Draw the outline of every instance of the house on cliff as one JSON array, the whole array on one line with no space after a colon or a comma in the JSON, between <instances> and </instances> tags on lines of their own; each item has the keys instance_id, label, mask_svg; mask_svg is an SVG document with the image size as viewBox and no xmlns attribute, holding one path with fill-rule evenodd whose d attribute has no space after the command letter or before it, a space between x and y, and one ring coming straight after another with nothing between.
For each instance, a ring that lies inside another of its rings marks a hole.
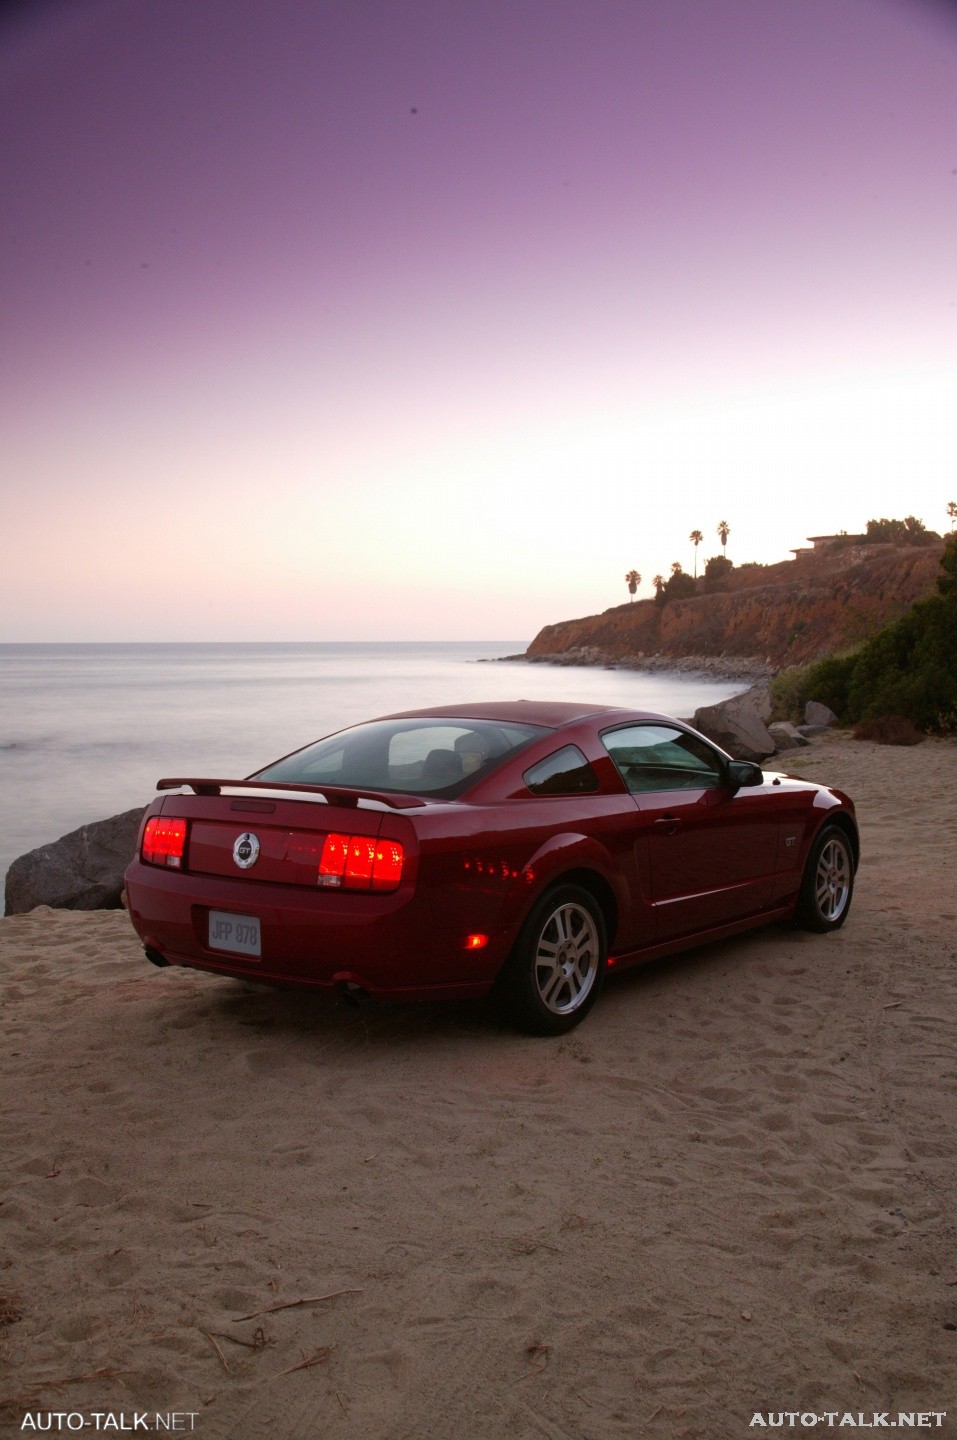
<instances>
[{"instance_id":1,"label":"house on cliff","mask_svg":"<svg viewBox=\"0 0 957 1440\"><path fill-rule=\"evenodd\" d=\"M866 537L862 535L851 535L845 532L834 535L826 535L814 537L807 537L809 543L802 547L792 548L791 553L798 559L805 555L820 554L829 549L850 544L862 543Z\"/></svg>"}]
</instances>

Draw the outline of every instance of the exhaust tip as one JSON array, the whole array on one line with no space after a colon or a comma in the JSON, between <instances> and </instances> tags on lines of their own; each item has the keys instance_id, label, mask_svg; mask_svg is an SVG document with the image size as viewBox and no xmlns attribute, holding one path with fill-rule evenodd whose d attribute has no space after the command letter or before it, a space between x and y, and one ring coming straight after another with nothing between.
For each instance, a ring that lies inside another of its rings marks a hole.
<instances>
[{"instance_id":1,"label":"exhaust tip","mask_svg":"<svg viewBox=\"0 0 957 1440\"><path fill-rule=\"evenodd\" d=\"M144 950L147 959L154 965L161 968L169 966L169 962L158 949L150 945L145 945Z\"/></svg>"},{"instance_id":2,"label":"exhaust tip","mask_svg":"<svg viewBox=\"0 0 957 1440\"><path fill-rule=\"evenodd\" d=\"M338 993L351 1005L355 1008L366 1008L372 1004L372 998L368 991L361 985L351 980L342 980L337 983Z\"/></svg>"}]
</instances>

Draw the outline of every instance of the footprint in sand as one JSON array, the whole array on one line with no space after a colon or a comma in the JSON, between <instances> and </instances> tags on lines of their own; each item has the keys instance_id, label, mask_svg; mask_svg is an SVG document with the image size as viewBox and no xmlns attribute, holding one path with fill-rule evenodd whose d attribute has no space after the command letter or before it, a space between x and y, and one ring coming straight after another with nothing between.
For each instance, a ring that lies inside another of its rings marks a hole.
<instances>
[{"instance_id":1,"label":"footprint in sand","mask_svg":"<svg viewBox=\"0 0 957 1440\"><path fill-rule=\"evenodd\" d=\"M99 1323L93 1316L73 1315L58 1327L58 1335L64 1340L71 1343L78 1343L89 1339L95 1332Z\"/></svg>"}]
</instances>

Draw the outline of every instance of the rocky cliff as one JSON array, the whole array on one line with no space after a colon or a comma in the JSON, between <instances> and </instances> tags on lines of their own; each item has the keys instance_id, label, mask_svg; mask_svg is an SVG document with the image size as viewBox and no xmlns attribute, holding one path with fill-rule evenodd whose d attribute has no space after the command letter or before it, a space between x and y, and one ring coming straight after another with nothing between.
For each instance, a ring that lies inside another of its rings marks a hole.
<instances>
[{"instance_id":1,"label":"rocky cliff","mask_svg":"<svg viewBox=\"0 0 957 1440\"><path fill-rule=\"evenodd\" d=\"M599 614L545 626L525 652L531 658L547 659L585 648L601 652L596 658L618 660L696 656L758 659L775 668L805 662L859 643L934 589L943 542L920 548L873 545L836 546L772 566L746 565L732 572L726 589L660 604L653 600L626 603Z\"/></svg>"}]
</instances>

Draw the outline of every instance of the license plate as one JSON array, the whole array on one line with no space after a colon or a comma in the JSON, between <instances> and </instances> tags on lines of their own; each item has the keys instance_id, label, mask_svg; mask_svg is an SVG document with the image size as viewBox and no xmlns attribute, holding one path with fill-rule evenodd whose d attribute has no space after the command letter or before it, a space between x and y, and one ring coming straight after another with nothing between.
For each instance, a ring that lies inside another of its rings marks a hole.
<instances>
[{"instance_id":1,"label":"license plate","mask_svg":"<svg viewBox=\"0 0 957 1440\"><path fill-rule=\"evenodd\" d=\"M209 911L209 948L257 957L261 957L261 942L260 923L258 918L217 911Z\"/></svg>"}]
</instances>

